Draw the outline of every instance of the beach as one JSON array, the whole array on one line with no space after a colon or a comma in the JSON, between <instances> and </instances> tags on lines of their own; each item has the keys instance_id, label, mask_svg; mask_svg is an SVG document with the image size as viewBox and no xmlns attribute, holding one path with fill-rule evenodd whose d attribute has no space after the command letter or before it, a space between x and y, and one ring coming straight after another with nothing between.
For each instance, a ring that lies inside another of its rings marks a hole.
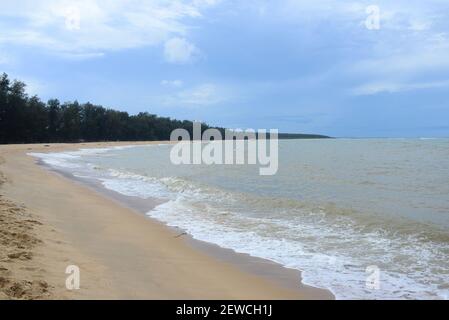
<instances>
[{"instance_id":1,"label":"beach","mask_svg":"<svg viewBox=\"0 0 449 320\"><path fill-rule=\"evenodd\" d=\"M299 282L300 273L265 260L234 253L195 241L189 237L181 235L175 230L147 217L113 197L97 191L38 164L38 160L26 154L33 152L41 153L134 144L125 142L119 143L50 144L0 145L0 201L1 214L0 299L332 299L333 295L328 291L303 285ZM66 268L72 264L80 268L80 290L70 290L66 289Z\"/></svg>"}]
</instances>

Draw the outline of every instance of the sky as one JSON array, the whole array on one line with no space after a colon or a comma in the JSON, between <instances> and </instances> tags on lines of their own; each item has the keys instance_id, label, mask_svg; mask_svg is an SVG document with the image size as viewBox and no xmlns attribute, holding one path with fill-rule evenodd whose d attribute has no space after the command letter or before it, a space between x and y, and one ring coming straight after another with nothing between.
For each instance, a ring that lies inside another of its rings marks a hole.
<instances>
[{"instance_id":1,"label":"sky","mask_svg":"<svg viewBox=\"0 0 449 320\"><path fill-rule=\"evenodd\" d=\"M449 137L449 0L381 0L377 1L297 0L258 1L212 0L167 1L149 0L15 0L0 0L0 71L27 83L29 94L36 94L44 100L55 98L66 101L90 102L134 114L143 111L179 119L197 120L229 128L277 129L281 132L325 134L338 137Z\"/></svg>"}]
</instances>

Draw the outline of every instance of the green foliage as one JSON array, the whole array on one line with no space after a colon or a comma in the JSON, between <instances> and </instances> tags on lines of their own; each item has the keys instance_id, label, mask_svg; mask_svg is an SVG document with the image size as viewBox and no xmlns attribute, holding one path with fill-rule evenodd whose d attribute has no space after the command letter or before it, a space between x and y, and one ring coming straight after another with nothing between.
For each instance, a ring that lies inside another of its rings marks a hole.
<instances>
[{"instance_id":1,"label":"green foliage","mask_svg":"<svg viewBox=\"0 0 449 320\"><path fill-rule=\"evenodd\" d=\"M178 128L184 128L192 132L192 122L175 120L158 116L144 112L137 115L130 115L126 112L117 111L88 103L80 104L76 101L61 104L57 99L52 99L45 103L36 96L28 97L25 91L26 85L19 81L10 81L7 75L0 75L0 144L11 143L61 142L98 141L128 141L169 140L171 131ZM203 129L208 128L207 124L203 125Z\"/></svg>"},{"instance_id":2,"label":"green foliage","mask_svg":"<svg viewBox=\"0 0 449 320\"><path fill-rule=\"evenodd\" d=\"M186 129L193 138L193 123L187 120L181 121L155 115L145 112L134 115L130 115L126 112L117 111L88 103L80 104L76 101L61 104L57 99L52 99L45 103L36 96L28 97L25 91L26 85L22 82L15 80L11 82L5 72L0 78L0 144L11 143L65 142L94 141L142 141L169 140L172 131L179 128ZM300 134L285 134L279 133L279 139L323 138L327 136ZM202 124L202 132L210 128L207 124ZM225 129L218 128L224 136Z\"/></svg>"}]
</instances>

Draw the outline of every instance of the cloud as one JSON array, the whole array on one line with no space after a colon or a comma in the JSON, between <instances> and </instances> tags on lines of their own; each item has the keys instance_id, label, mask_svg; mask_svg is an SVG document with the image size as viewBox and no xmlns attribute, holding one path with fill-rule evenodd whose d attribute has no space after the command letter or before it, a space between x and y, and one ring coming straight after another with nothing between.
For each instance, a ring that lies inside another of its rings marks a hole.
<instances>
[{"instance_id":1,"label":"cloud","mask_svg":"<svg viewBox=\"0 0 449 320\"><path fill-rule=\"evenodd\" d=\"M415 90L419 90L439 88L445 88L449 87L449 79L444 81L419 82L417 83L395 83L391 82L379 83L370 83L362 85L353 89L351 92L354 95L373 95L381 93L395 93Z\"/></svg>"},{"instance_id":2,"label":"cloud","mask_svg":"<svg viewBox=\"0 0 449 320\"><path fill-rule=\"evenodd\" d=\"M428 21L412 20L411 19L409 29L415 31L422 31L430 29L431 25L431 22Z\"/></svg>"},{"instance_id":3,"label":"cloud","mask_svg":"<svg viewBox=\"0 0 449 320\"><path fill-rule=\"evenodd\" d=\"M215 4L215 1L195 1L121 0L109 1L95 0L63 1L51 0L19 0L8 2L2 2L2 8L0 12L0 30L8 30L0 33L0 46L12 44L23 46L39 47L52 52L67 54L97 54L114 50L118 50L163 44L168 39L186 36L190 27L186 21L203 17L201 11Z\"/></svg>"},{"instance_id":4,"label":"cloud","mask_svg":"<svg viewBox=\"0 0 449 320\"><path fill-rule=\"evenodd\" d=\"M216 5L221 2L223 1L221 0L194 0L193 3L194 5L203 7L204 6L212 6Z\"/></svg>"},{"instance_id":5,"label":"cloud","mask_svg":"<svg viewBox=\"0 0 449 320\"><path fill-rule=\"evenodd\" d=\"M11 64L12 60L10 56L1 52L0 53L0 65L7 65Z\"/></svg>"},{"instance_id":6,"label":"cloud","mask_svg":"<svg viewBox=\"0 0 449 320\"><path fill-rule=\"evenodd\" d=\"M168 105L190 107L215 105L228 100L228 98L223 89L214 84L209 83L205 83L189 89L178 92L173 95L167 96L163 98L164 104Z\"/></svg>"},{"instance_id":7,"label":"cloud","mask_svg":"<svg viewBox=\"0 0 449 320\"><path fill-rule=\"evenodd\" d=\"M183 64L191 62L199 55L199 50L192 44L183 38L173 38L165 42L164 47L164 55L167 62L174 63Z\"/></svg>"},{"instance_id":8,"label":"cloud","mask_svg":"<svg viewBox=\"0 0 449 320\"><path fill-rule=\"evenodd\" d=\"M425 39L420 38L416 41L402 44L396 48L387 48L383 47L384 52L378 52L368 59L359 59L347 66L343 72L350 78L354 78L357 83L363 83L348 91L353 95L372 95L380 93L393 93L444 87L448 87L449 82L438 80L446 77L449 67L449 41L448 36L444 33L438 33L428 36L426 32Z\"/></svg>"},{"instance_id":9,"label":"cloud","mask_svg":"<svg viewBox=\"0 0 449 320\"><path fill-rule=\"evenodd\" d=\"M161 83L161 85L165 86L176 87L182 87L183 85L183 81L181 80L162 80Z\"/></svg>"},{"instance_id":10,"label":"cloud","mask_svg":"<svg viewBox=\"0 0 449 320\"><path fill-rule=\"evenodd\" d=\"M26 84L26 92L29 96L33 96L36 95L41 97L47 93L49 88L47 84L39 79L35 77L19 73L20 74L14 74L14 76L13 77L10 73L10 79L16 79Z\"/></svg>"},{"instance_id":11,"label":"cloud","mask_svg":"<svg viewBox=\"0 0 449 320\"><path fill-rule=\"evenodd\" d=\"M401 47L391 48L384 48L384 52L370 58L357 61L349 67L349 71L359 73L370 75L379 74L377 75L394 74L415 73L433 70L438 70L442 68L449 68L449 56L447 53L449 49L449 39L447 34L443 33L439 33L422 39L418 39L410 43L404 43Z\"/></svg>"},{"instance_id":12,"label":"cloud","mask_svg":"<svg viewBox=\"0 0 449 320\"><path fill-rule=\"evenodd\" d=\"M369 0L345 1L331 0L316 0L312 1L304 0L286 0L274 3L264 2L267 5L271 5L270 12L290 20L295 20L299 23L317 23L323 20L334 20L352 22L359 19L360 25L364 25L364 20L370 15L366 11L367 7L374 5L379 7L383 28L405 29L411 26L417 26L419 30L424 26L428 26L434 20L445 19L439 14L439 10L444 3L442 0L428 0L424 2L420 1L400 0L393 1L389 0L379 0L375 1Z\"/></svg>"}]
</instances>

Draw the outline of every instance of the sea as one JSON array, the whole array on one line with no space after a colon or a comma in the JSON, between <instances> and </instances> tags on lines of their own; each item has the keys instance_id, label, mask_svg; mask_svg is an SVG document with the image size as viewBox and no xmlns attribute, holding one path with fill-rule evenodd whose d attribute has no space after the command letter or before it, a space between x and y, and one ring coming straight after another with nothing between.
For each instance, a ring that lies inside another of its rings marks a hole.
<instances>
[{"instance_id":1,"label":"sea","mask_svg":"<svg viewBox=\"0 0 449 320\"><path fill-rule=\"evenodd\" d=\"M449 139L304 139L306 140L279 140L278 172L271 176L260 176L258 165L247 164L239 165L174 165L170 160L171 144L157 144L103 148L89 148L66 152L31 154L53 168L67 172L78 178L95 180L104 188L134 199L158 199L160 204L145 214L150 218L184 230L194 238L242 253L274 261L288 268L300 270L305 284L330 290L338 299L449 299Z\"/></svg>"}]
</instances>

